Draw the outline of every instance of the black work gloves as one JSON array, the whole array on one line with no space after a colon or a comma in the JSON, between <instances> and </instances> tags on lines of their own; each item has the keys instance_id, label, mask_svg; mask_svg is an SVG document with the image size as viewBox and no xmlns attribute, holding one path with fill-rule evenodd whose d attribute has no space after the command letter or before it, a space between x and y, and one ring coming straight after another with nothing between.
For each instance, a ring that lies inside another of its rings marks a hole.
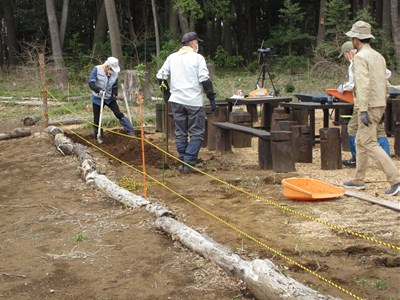
<instances>
[{"instance_id":1,"label":"black work gloves","mask_svg":"<svg viewBox=\"0 0 400 300\"><path fill-rule=\"evenodd\" d=\"M216 108L216 102L214 98L210 98L212 99L209 99L211 108L211 112L214 112Z\"/></svg>"},{"instance_id":2,"label":"black work gloves","mask_svg":"<svg viewBox=\"0 0 400 300\"><path fill-rule=\"evenodd\" d=\"M372 123L370 119L369 115L367 111L364 111L360 112L360 119L362 123L366 126L369 126L369 124L373 124Z\"/></svg>"},{"instance_id":3,"label":"black work gloves","mask_svg":"<svg viewBox=\"0 0 400 300\"><path fill-rule=\"evenodd\" d=\"M214 112L216 108L215 93L213 89L213 85L210 79L207 80L202 82L201 82L204 91L207 96L208 100L209 99L211 107L211 111Z\"/></svg>"},{"instance_id":4,"label":"black work gloves","mask_svg":"<svg viewBox=\"0 0 400 300\"><path fill-rule=\"evenodd\" d=\"M168 102L169 99L171 94L170 91L169 85L167 80L158 79L158 82L160 86L161 91L163 94L163 98L165 103Z\"/></svg>"}]
</instances>

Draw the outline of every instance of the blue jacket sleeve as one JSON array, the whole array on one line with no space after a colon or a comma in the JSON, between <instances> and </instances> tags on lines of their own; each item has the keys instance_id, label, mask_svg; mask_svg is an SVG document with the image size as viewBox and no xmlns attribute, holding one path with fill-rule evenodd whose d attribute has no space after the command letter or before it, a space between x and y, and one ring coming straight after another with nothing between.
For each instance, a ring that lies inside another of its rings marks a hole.
<instances>
[{"instance_id":1,"label":"blue jacket sleeve","mask_svg":"<svg viewBox=\"0 0 400 300\"><path fill-rule=\"evenodd\" d=\"M97 80L97 69L98 68L94 67L89 77L88 82L96 82Z\"/></svg>"}]
</instances>

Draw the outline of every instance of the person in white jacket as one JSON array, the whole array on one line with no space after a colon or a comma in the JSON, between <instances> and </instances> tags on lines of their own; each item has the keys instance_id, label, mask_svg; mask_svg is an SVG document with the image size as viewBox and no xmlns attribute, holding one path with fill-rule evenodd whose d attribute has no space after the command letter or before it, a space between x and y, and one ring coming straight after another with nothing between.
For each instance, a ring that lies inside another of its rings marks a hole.
<instances>
[{"instance_id":1,"label":"person in white jacket","mask_svg":"<svg viewBox=\"0 0 400 300\"><path fill-rule=\"evenodd\" d=\"M341 93L345 91L353 91L354 87L354 81L352 69L353 65L353 59L358 50L354 48L352 41L347 41L342 45L341 50L339 57L344 57L345 60L349 62L348 73L348 81L340 85L337 90ZM358 127L358 120L357 116L358 112L358 108L356 104L353 109L353 113L347 127L348 131L349 139L349 147L352 157L347 160L342 160L343 165L354 168L356 167L356 149L355 140L356 134ZM390 148L383 122L377 126L377 139L379 144L390 157ZM388 79L391 75L391 72L386 68L386 76Z\"/></svg>"},{"instance_id":2,"label":"person in white jacket","mask_svg":"<svg viewBox=\"0 0 400 300\"><path fill-rule=\"evenodd\" d=\"M162 67L159 70L156 76L165 86L164 95L164 99L171 103L172 110L175 128L176 143L176 147L179 154L179 159L184 162L177 168L184 173L196 172L192 167L197 163L199 152L204 139L205 125L205 114L203 93L205 93L210 102L211 110L214 111L216 107L215 94L204 57L198 53L199 45L202 41L195 32L188 32L183 35L182 40L182 47L176 52L168 56Z\"/></svg>"}]
</instances>

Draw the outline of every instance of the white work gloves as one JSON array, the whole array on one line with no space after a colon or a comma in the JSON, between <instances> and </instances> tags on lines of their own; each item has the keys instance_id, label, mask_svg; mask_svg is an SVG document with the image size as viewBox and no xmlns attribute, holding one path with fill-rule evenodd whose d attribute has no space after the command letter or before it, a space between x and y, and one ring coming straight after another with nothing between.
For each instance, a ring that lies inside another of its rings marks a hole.
<instances>
[{"instance_id":1,"label":"white work gloves","mask_svg":"<svg viewBox=\"0 0 400 300\"><path fill-rule=\"evenodd\" d=\"M340 85L339 86L337 89L338 92L342 94L344 93L344 85L342 84Z\"/></svg>"}]
</instances>

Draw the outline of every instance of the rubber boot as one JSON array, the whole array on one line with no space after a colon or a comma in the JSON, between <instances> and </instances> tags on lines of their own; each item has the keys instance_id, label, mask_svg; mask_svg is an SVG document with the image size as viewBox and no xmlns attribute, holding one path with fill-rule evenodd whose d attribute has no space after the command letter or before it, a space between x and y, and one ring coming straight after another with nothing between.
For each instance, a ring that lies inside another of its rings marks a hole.
<instances>
[{"instance_id":1,"label":"rubber boot","mask_svg":"<svg viewBox=\"0 0 400 300\"><path fill-rule=\"evenodd\" d=\"M130 121L125 116L120 119L120 123L124 129L126 133L130 136L134 136L135 135L133 126L132 125Z\"/></svg>"},{"instance_id":2,"label":"rubber boot","mask_svg":"<svg viewBox=\"0 0 400 300\"><path fill-rule=\"evenodd\" d=\"M351 152L352 156L352 160L355 161L356 159L356 149L355 140L355 136L349 136L348 139L349 144L349 148Z\"/></svg>"},{"instance_id":3,"label":"rubber boot","mask_svg":"<svg viewBox=\"0 0 400 300\"><path fill-rule=\"evenodd\" d=\"M389 143L387 137L378 137L378 139L377 139L379 144L388 155L390 156L390 148Z\"/></svg>"},{"instance_id":4,"label":"rubber boot","mask_svg":"<svg viewBox=\"0 0 400 300\"><path fill-rule=\"evenodd\" d=\"M186 149L184 157L184 161L189 164L193 166L197 163L198 155L203 141L201 140L190 140Z\"/></svg>"},{"instance_id":5,"label":"rubber boot","mask_svg":"<svg viewBox=\"0 0 400 300\"><path fill-rule=\"evenodd\" d=\"M349 146L350 152L351 150L352 158L348 160L342 160L342 164L348 167L355 168L356 166L356 151L355 140L355 136L349 136L348 140Z\"/></svg>"}]
</instances>

